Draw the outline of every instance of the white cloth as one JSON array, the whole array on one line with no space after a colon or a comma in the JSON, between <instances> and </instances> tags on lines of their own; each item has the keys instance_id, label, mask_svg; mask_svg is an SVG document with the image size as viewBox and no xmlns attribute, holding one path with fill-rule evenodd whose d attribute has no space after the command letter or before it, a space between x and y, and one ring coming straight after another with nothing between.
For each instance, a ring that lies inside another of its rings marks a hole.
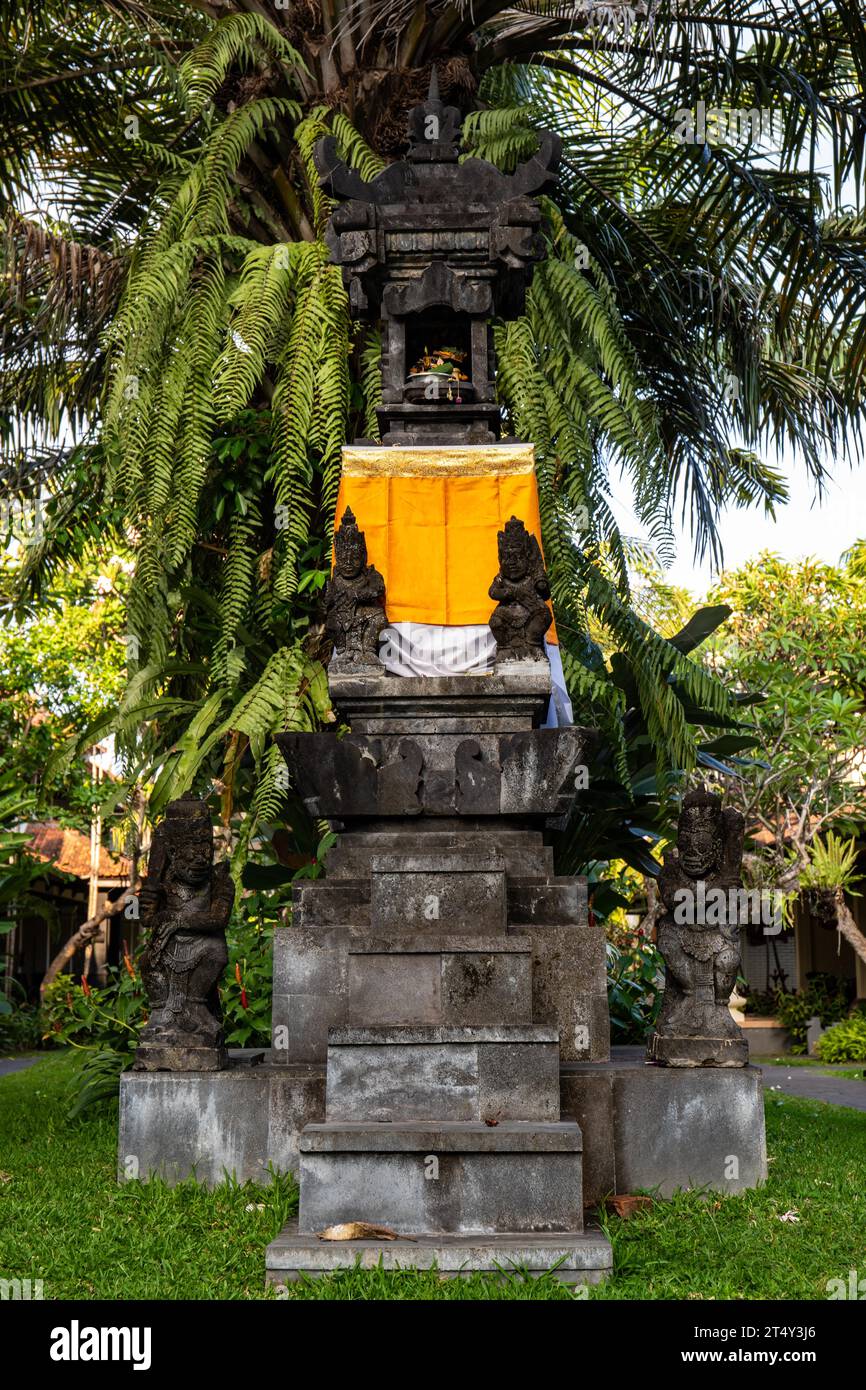
<instances>
[{"instance_id":1,"label":"white cloth","mask_svg":"<svg viewBox=\"0 0 866 1390\"><path fill-rule=\"evenodd\" d=\"M388 671L401 676L438 676L480 674L491 671L495 660L496 644L488 624L452 626L400 622L389 625L382 633L379 657ZM565 682L559 646L544 643L551 670L552 695L544 727L556 727L573 724L573 713Z\"/></svg>"}]
</instances>

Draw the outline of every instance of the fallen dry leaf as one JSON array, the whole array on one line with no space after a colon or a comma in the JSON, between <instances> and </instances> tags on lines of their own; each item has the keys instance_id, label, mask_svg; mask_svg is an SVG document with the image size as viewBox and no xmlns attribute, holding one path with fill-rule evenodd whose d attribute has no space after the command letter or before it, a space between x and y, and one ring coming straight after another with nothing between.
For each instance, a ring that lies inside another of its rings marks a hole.
<instances>
[{"instance_id":1,"label":"fallen dry leaf","mask_svg":"<svg viewBox=\"0 0 866 1390\"><path fill-rule=\"evenodd\" d=\"M388 1227L361 1221L333 1225L316 1234L319 1239L330 1241L347 1241L365 1239L395 1240L400 1239L411 1239L411 1237L403 1237Z\"/></svg>"},{"instance_id":2,"label":"fallen dry leaf","mask_svg":"<svg viewBox=\"0 0 866 1390\"><path fill-rule=\"evenodd\" d=\"M607 1198L605 1205L623 1219L628 1219L639 1211L651 1209L654 1200L648 1195L623 1194Z\"/></svg>"}]
</instances>

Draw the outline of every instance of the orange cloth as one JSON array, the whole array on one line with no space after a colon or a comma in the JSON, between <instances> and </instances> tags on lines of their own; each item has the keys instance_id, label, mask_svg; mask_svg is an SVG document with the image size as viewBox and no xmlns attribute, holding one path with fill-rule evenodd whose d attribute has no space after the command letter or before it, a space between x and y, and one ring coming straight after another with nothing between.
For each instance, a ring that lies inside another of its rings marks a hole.
<instances>
[{"instance_id":1,"label":"orange cloth","mask_svg":"<svg viewBox=\"0 0 866 1390\"><path fill-rule=\"evenodd\" d=\"M366 538L368 557L385 579L387 614L391 622L411 622L450 626L487 623L495 605L487 593L498 570L497 534L512 515L520 518L541 544L541 529L532 445L502 445L409 449L352 445L343 450L343 468L336 510L336 524L349 506ZM551 627L546 638L556 643L555 629Z\"/></svg>"}]
</instances>

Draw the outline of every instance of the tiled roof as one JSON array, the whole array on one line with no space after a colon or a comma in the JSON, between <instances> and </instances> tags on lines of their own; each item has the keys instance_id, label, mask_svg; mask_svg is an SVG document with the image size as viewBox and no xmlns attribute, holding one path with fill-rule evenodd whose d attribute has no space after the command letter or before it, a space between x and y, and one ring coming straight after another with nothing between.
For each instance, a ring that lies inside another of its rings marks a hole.
<instances>
[{"instance_id":1,"label":"tiled roof","mask_svg":"<svg viewBox=\"0 0 866 1390\"><path fill-rule=\"evenodd\" d=\"M79 878L89 878L91 863L90 839L73 828L61 827L55 820L40 823L27 824L23 829L33 837L27 848L29 853L37 858ZM116 857L100 845L98 872L99 878L120 878L129 874L129 862L126 857Z\"/></svg>"}]
</instances>

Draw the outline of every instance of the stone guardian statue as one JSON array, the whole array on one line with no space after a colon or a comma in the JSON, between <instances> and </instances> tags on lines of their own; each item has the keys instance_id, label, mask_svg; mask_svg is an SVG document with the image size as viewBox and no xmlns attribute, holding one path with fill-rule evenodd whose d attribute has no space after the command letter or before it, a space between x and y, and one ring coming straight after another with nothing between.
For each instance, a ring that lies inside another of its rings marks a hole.
<instances>
[{"instance_id":1,"label":"stone guardian statue","mask_svg":"<svg viewBox=\"0 0 866 1390\"><path fill-rule=\"evenodd\" d=\"M647 1059L671 1067L741 1067L748 1063L748 1046L728 1007L740 968L740 918L744 911L741 872L744 832L744 817L734 808L722 808L721 797L699 788L685 795L678 824L677 848L666 851L659 881L659 894L667 910L659 923L657 944L665 963L665 994L655 1031L648 1040Z\"/></svg>"},{"instance_id":2,"label":"stone guardian statue","mask_svg":"<svg viewBox=\"0 0 866 1390\"><path fill-rule=\"evenodd\" d=\"M378 646L380 634L387 624L384 580L374 565L368 564L365 536L359 528L352 510L347 506L335 536L335 567L324 591L325 629L334 644L331 667L336 670L378 666Z\"/></svg>"},{"instance_id":3,"label":"stone guardian statue","mask_svg":"<svg viewBox=\"0 0 866 1390\"><path fill-rule=\"evenodd\" d=\"M547 601L550 597L550 589L539 544L535 536L528 532L522 520L512 516L498 536L499 571L489 590L489 596L498 603L488 622L497 644L496 666L518 660L545 660L544 637L552 622L552 615Z\"/></svg>"},{"instance_id":4,"label":"stone guardian statue","mask_svg":"<svg viewBox=\"0 0 866 1390\"><path fill-rule=\"evenodd\" d=\"M140 1038L134 1070L205 1071L222 1070L227 1064L218 985L228 960L225 932L233 905L235 891L227 863L213 864L213 828L206 802L189 796L171 802L153 837L146 878L141 890L141 919L150 936L141 961L142 976L149 999L151 1013Z\"/></svg>"}]
</instances>

